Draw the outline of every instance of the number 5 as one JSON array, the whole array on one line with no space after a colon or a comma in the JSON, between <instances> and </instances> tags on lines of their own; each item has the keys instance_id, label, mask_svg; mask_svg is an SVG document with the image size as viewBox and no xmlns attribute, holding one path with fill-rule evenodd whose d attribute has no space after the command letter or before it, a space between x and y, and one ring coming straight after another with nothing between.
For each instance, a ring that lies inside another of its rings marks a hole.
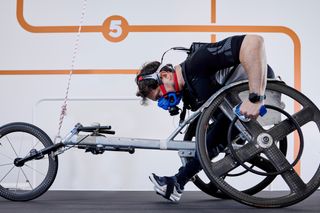
<instances>
[{"instance_id":1,"label":"number 5","mask_svg":"<svg viewBox=\"0 0 320 213\"><path fill-rule=\"evenodd\" d=\"M110 23L110 29L109 27L110 31L109 34L110 36L115 38L121 36L122 32L122 29L121 24L122 24L121 20L112 20Z\"/></svg>"},{"instance_id":2,"label":"number 5","mask_svg":"<svg viewBox=\"0 0 320 213\"><path fill-rule=\"evenodd\" d=\"M104 37L108 40L112 42L119 42L126 38L129 32L129 25L126 19L121 16L115 15L113 16L111 16L106 19L103 24L103 30L102 32Z\"/></svg>"}]
</instances>

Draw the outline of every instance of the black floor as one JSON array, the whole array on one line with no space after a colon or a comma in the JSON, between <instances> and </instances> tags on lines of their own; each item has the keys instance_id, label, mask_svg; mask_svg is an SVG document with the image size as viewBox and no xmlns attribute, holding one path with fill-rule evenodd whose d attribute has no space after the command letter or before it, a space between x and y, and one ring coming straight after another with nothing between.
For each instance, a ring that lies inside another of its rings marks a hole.
<instances>
[{"instance_id":1,"label":"black floor","mask_svg":"<svg viewBox=\"0 0 320 213\"><path fill-rule=\"evenodd\" d=\"M128 192L124 191L48 191L42 196L35 200L27 202L13 202L0 198L0 213L45 213L49 212L56 213L60 212L71 213L79 213L86 212L90 213L101 212L182 212L186 213L191 212L233 213L268 212L278 212L276 213L286 212L297 213L320 212L320 191L318 191L305 200L295 205L289 207L278 209L257 209L244 205L232 200L225 200L215 199L201 192L184 192L183 196L179 204L172 203L163 199L153 192L148 192L132 191Z\"/></svg>"}]
</instances>

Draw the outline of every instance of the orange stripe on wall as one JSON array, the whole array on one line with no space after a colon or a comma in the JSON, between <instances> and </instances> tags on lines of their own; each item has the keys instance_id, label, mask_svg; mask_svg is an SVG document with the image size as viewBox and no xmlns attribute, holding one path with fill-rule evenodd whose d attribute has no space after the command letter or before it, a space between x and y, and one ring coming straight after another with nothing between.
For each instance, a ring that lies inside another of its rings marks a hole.
<instances>
[{"instance_id":1,"label":"orange stripe on wall","mask_svg":"<svg viewBox=\"0 0 320 213\"><path fill-rule=\"evenodd\" d=\"M216 23L216 0L211 0L211 23Z\"/></svg>"},{"instance_id":2,"label":"orange stripe on wall","mask_svg":"<svg viewBox=\"0 0 320 213\"><path fill-rule=\"evenodd\" d=\"M25 20L24 15L24 1L22 0L17 0L16 15L19 24L26 30L30 32L37 33L63 33L78 32L79 28L79 26L35 26L31 25ZM103 26L83 26L81 30L81 32L102 32L103 30Z\"/></svg>"},{"instance_id":3,"label":"orange stripe on wall","mask_svg":"<svg viewBox=\"0 0 320 213\"><path fill-rule=\"evenodd\" d=\"M216 42L216 36L217 35L213 34L211 36L211 41L212 43Z\"/></svg>"}]
</instances>

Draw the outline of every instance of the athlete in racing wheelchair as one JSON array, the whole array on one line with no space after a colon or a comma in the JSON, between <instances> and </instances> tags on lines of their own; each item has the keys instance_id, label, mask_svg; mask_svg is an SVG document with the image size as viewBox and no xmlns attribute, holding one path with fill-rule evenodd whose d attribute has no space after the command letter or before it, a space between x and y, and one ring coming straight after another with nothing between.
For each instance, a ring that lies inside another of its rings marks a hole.
<instances>
[{"instance_id":1,"label":"athlete in racing wheelchair","mask_svg":"<svg viewBox=\"0 0 320 213\"><path fill-rule=\"evenodd\" d=\"M247 79L249 80L249 97L241 104L240 113L246 117L252 119L256 119L259 115L260 108L264 105L266 82L267 78L274 78L273 70L267 64L263 37L256 35L241 35L230 37L215 43L193 43L189 50L187 59L180 64L173 67L171 64L162 64L157 61L150 62L145 64L137 75L136 80L138 88L137 96L142 97L144 101L148 99L158 102L158 106L170 112L170 115L177 115L179 111L178 105L182 99L184 104L181 115L185 116L185 110L188 109L195 111L216 92L224 86L236 81ZM185 184L202 169L197 156L196 156L179 169L178 173L170 177L161 177L153 174L149 177L153 184L156 192L167 199L176 202L180 200ZM223 151L227 145L227 133L230 120L225 114L218 110L214 116L215 122L210 128L207 134L207 145L210 158L213 158ZM198 120L197 118L190 126L195 126Z\"/></svg>"}]
</instances>

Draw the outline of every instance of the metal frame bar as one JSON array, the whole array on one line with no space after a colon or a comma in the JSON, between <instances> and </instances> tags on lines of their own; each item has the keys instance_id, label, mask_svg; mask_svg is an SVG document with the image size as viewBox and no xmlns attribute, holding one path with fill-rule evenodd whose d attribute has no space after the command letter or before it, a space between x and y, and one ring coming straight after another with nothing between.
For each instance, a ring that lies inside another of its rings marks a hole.
<instances>
[{"instance_id":1,"label":"metal frame bar","mask_svg":"<svg viewBox=\"0 0 320 213\"><path fill-rule=\"evenodd\" d=\"M201 113L200 109L194 113L187 118L182 124L177 127L167 139L149 139L137 138L115 137L96 136L78 135L77 126L61 141L65 146L86 145L90 146L91 145L100 145L108 147L131 148L143 149L180 150L195 150L195 143L191 141L187 141L175 140L174 139L182 130L185 126L191 123L194 119L198 117Z\"/></svg>"},{"instance_id":2,"label":"metal frame bar","mask_svg":"<svg viewBox=\"0 0 320 213\"><path fill-rule=\"evenodd\" d=\"M248 80L244 80L227 85L222 88L217 92L212 95L200 108L186 119L183 123L176 128L168 138L163 140L159 139L148 139L136 138L116 137L94 136L87 136L79 135L76 127L61 141L65 146L88 145L99 145L109 147L117 147L145 149L178 150L195 150L195 143L190 141L179 141L174 139L185 126L189 124L201 114L211 103L214 100L222 93L232 87L248 82ZM226 113L229 118L233 118L234 116L231 110L226 108L227 105L222 106L222 110ZM271 82L280 81L275 79L267 79Z\"/></svg>"}]
</instances>

